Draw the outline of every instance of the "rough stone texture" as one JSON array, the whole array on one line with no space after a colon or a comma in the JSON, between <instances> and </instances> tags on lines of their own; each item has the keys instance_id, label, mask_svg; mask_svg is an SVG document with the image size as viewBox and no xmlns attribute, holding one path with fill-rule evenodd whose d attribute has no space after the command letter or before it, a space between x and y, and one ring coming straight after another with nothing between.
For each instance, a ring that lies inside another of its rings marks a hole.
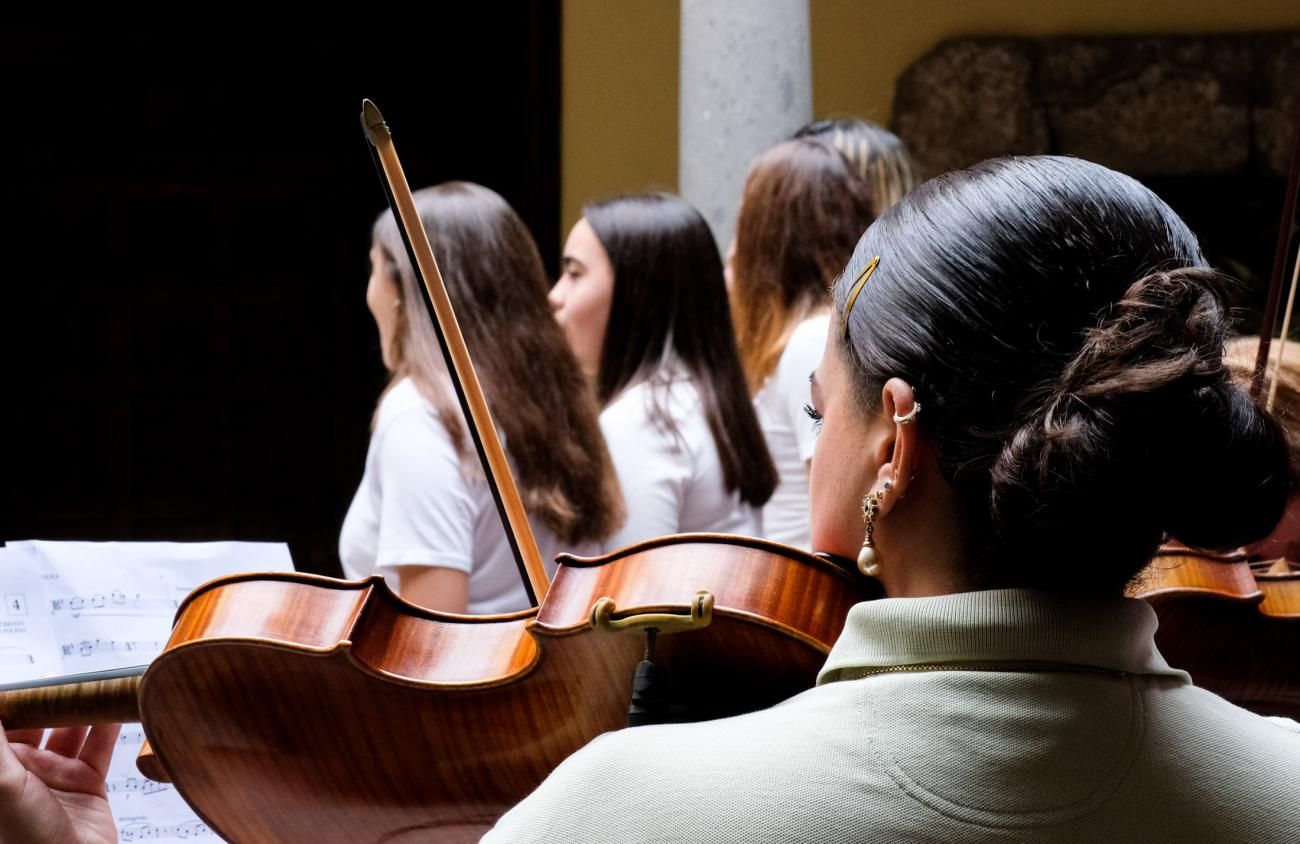
<instances>
[{"instance_id":1,"label":"rough stone texture","mask_svg":"<svg viewBox=\"0 0 1300 844\"><path fill-rule=\"evenodd\" d=\"M925 175L929 176L988 158L1008 154L1039 154L1049 152L1049 129L1041 107L1030 94L1034 73L1034 46L1028 39L965 39L944 42L906 70L897 83L893 121L894 130L905 140Z\"/></svg>"},{"instance_id":2,"label":"rough stone texture","mask_svg":"<svg viewBox=\"0 0 1300 844\"><path fill-rule=\"evenodd\" d=\"M735 220L749 163L758 153L784 139L811 119L811 78L808 0L681 0L681 36L679 153L679 185L681 194L704 214L723 250L734 234Z\"/></svg>"},{"instance_id":3,"label":"rough stone texture","mask_svg":"<svg viewBox=\"0 0 1300 844\"><path fill-rule=\"evenodd\" d=\"M1085 157L1134 175L1156 177L1239 173L1252 170L1284 175L1290 153L1300 95L1300 32L1248 35L1018 39L961 39L943 42L907 70L898 82L893 123L928 176L996 155L1051 152Z\"/></svg>"},{"instance_id":4,"label":"rough stone texture","mask_svg":"<svg viewBox=\"0 0 1300 844\"><path fill-rule=\"evenodd\" d=\"M1286 174L1295 143L1297 115L1300 115L1300 33L1261 37L1262 49L1269 56L1259 69L1257 103L1254 110L1255 136L1259 154L1273 173Z\"/></svg>"},{"instance_id":5,"label":"rough stone texture","mask_svg":"<svg viewBox=\"0 0 1300 844\"><path fill-rule=\"evenodd\" d=\"M1250 154L1250 98L1251 56L1247 42L1237 39L1063 39L1042 45L1038 89L1060 150L1127 172L1157 175L1233 172L1246 165Z\"/></svg>"}]
</instances>

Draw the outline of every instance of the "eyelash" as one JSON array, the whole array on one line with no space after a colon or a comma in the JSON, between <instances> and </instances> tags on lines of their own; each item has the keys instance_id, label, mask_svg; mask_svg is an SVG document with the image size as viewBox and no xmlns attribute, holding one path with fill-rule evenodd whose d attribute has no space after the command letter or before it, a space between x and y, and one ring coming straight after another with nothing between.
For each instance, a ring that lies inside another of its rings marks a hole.
<instances>
[{"instance_id":1,"label":"eyelash","mask_svg":"<svg viewBox=\"0 0 1300 844\"><path fill-rule=\"evenodd\" d=\"M823 416L810 404L805 404L803 409L805 413L813 422L813 430L815 434L820 433L823 422Z\"/></svg>"}]
</instances>

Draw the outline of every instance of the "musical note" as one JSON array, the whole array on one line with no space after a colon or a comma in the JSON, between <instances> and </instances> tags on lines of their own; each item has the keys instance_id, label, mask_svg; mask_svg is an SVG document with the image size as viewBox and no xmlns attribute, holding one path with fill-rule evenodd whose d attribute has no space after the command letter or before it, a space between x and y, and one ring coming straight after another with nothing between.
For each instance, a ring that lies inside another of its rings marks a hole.
<instances>
[{"instance_id":1,"label":"musical note","mask_svg":"<svg viewBox=\"0 0 1300 844\"><path fill-rule=\"evenodd\" d=\"M161 825L145 822L130 823L120 826L118 833L120 841L131 841L157 839L168 837L185 839L210 836L215 835L203 822L195 820L176 824L167 824Z\"/></svg>"},{"instance_id":2,"label":"musical note","mask_svg":"<svg viewBox=\"0 0 1300 844\"><path fill-rule=\"evenodd\" d=\"M145 778L132 776L106 780L106 790L110 793L139 794L148 795L170 790L170 785Z\"/></svg>"},{"instance_id":3,"label":"musical note","mask_svg":"<svg viewBox=\"0 0 1300 844\"><path fill-rule=\"evenodd\" d=\"M60 646L63 657L75 656L88 657L101 654L132 653L139 652L149 654L155 654L161 651L163 642L159 640L148 641L130 640L119 641L115 640L97 640L92 641L84 640L78 643L67 643Z\"/></svg>"},{"instance_id":4,"label":"musical note","mask_svg":"<svg viewBox=\"0 0 1300 844\"><path fill-rule=\"evenodd\" d=\"M179 607L179 601L176 597L136 593L129 595L119 590L113 590L108 594L96 593L88 596L82 595L51 599L51 613L55 615L66 613L74 618L80 618L83 614L99 616L112 615L151 616L163 612L173 611Z\"/></svg>"}]
</instances>

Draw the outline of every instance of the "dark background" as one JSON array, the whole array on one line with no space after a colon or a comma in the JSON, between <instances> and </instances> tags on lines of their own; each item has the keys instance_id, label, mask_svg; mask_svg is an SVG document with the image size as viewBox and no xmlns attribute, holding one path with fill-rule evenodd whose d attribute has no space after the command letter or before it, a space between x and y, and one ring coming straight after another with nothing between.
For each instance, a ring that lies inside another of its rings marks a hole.
<instances>
[{"instance_id":1,"label":"dark background","mask_svg":"<svg viewBox=\"0 0 1300 844\"><path fill-rule=\"evenodd\" d=\"M361 98L373 98L387 117L412 188L454 178L478 181L502 193L528 223L552 273L558 253L560 41L558 3L441 5L436 28L413 23L401 35L372 36L363 23L289 31L194 29L185 32L10 28L0 67L7 88L5 222L8 275L1 299L3 444L0 539L193 540L288 540L299 570L337 573L337 532L363 470L371 413L384 381L376 331L364 303L370 225L385 203L358 119Z\"/></svg>"}]
</instances>

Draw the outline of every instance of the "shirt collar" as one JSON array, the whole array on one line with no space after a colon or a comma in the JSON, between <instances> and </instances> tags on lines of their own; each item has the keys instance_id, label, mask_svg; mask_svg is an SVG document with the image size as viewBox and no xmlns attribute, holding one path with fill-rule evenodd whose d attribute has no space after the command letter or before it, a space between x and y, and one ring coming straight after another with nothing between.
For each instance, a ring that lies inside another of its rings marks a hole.
<instances>
[{"instance_id":1,"label":"shirt collar","mask_svg":"<svg viewBox=\"0 0 1300 844\"><path fill-rule=\"evenodd\" d=\"M851 609L844 628L817 680L821 684L851 678L859 670L909 665L991 662L1063 664L1130 673L1164 675L1190 684L1188 673L1170 667L1155 647L1156 613L1143 601L1126 598L1096 599L1069 598L1031 590L1010 589L961 593L934 597L882 599L858 604Z\"/></svg>"}]
</instances>

